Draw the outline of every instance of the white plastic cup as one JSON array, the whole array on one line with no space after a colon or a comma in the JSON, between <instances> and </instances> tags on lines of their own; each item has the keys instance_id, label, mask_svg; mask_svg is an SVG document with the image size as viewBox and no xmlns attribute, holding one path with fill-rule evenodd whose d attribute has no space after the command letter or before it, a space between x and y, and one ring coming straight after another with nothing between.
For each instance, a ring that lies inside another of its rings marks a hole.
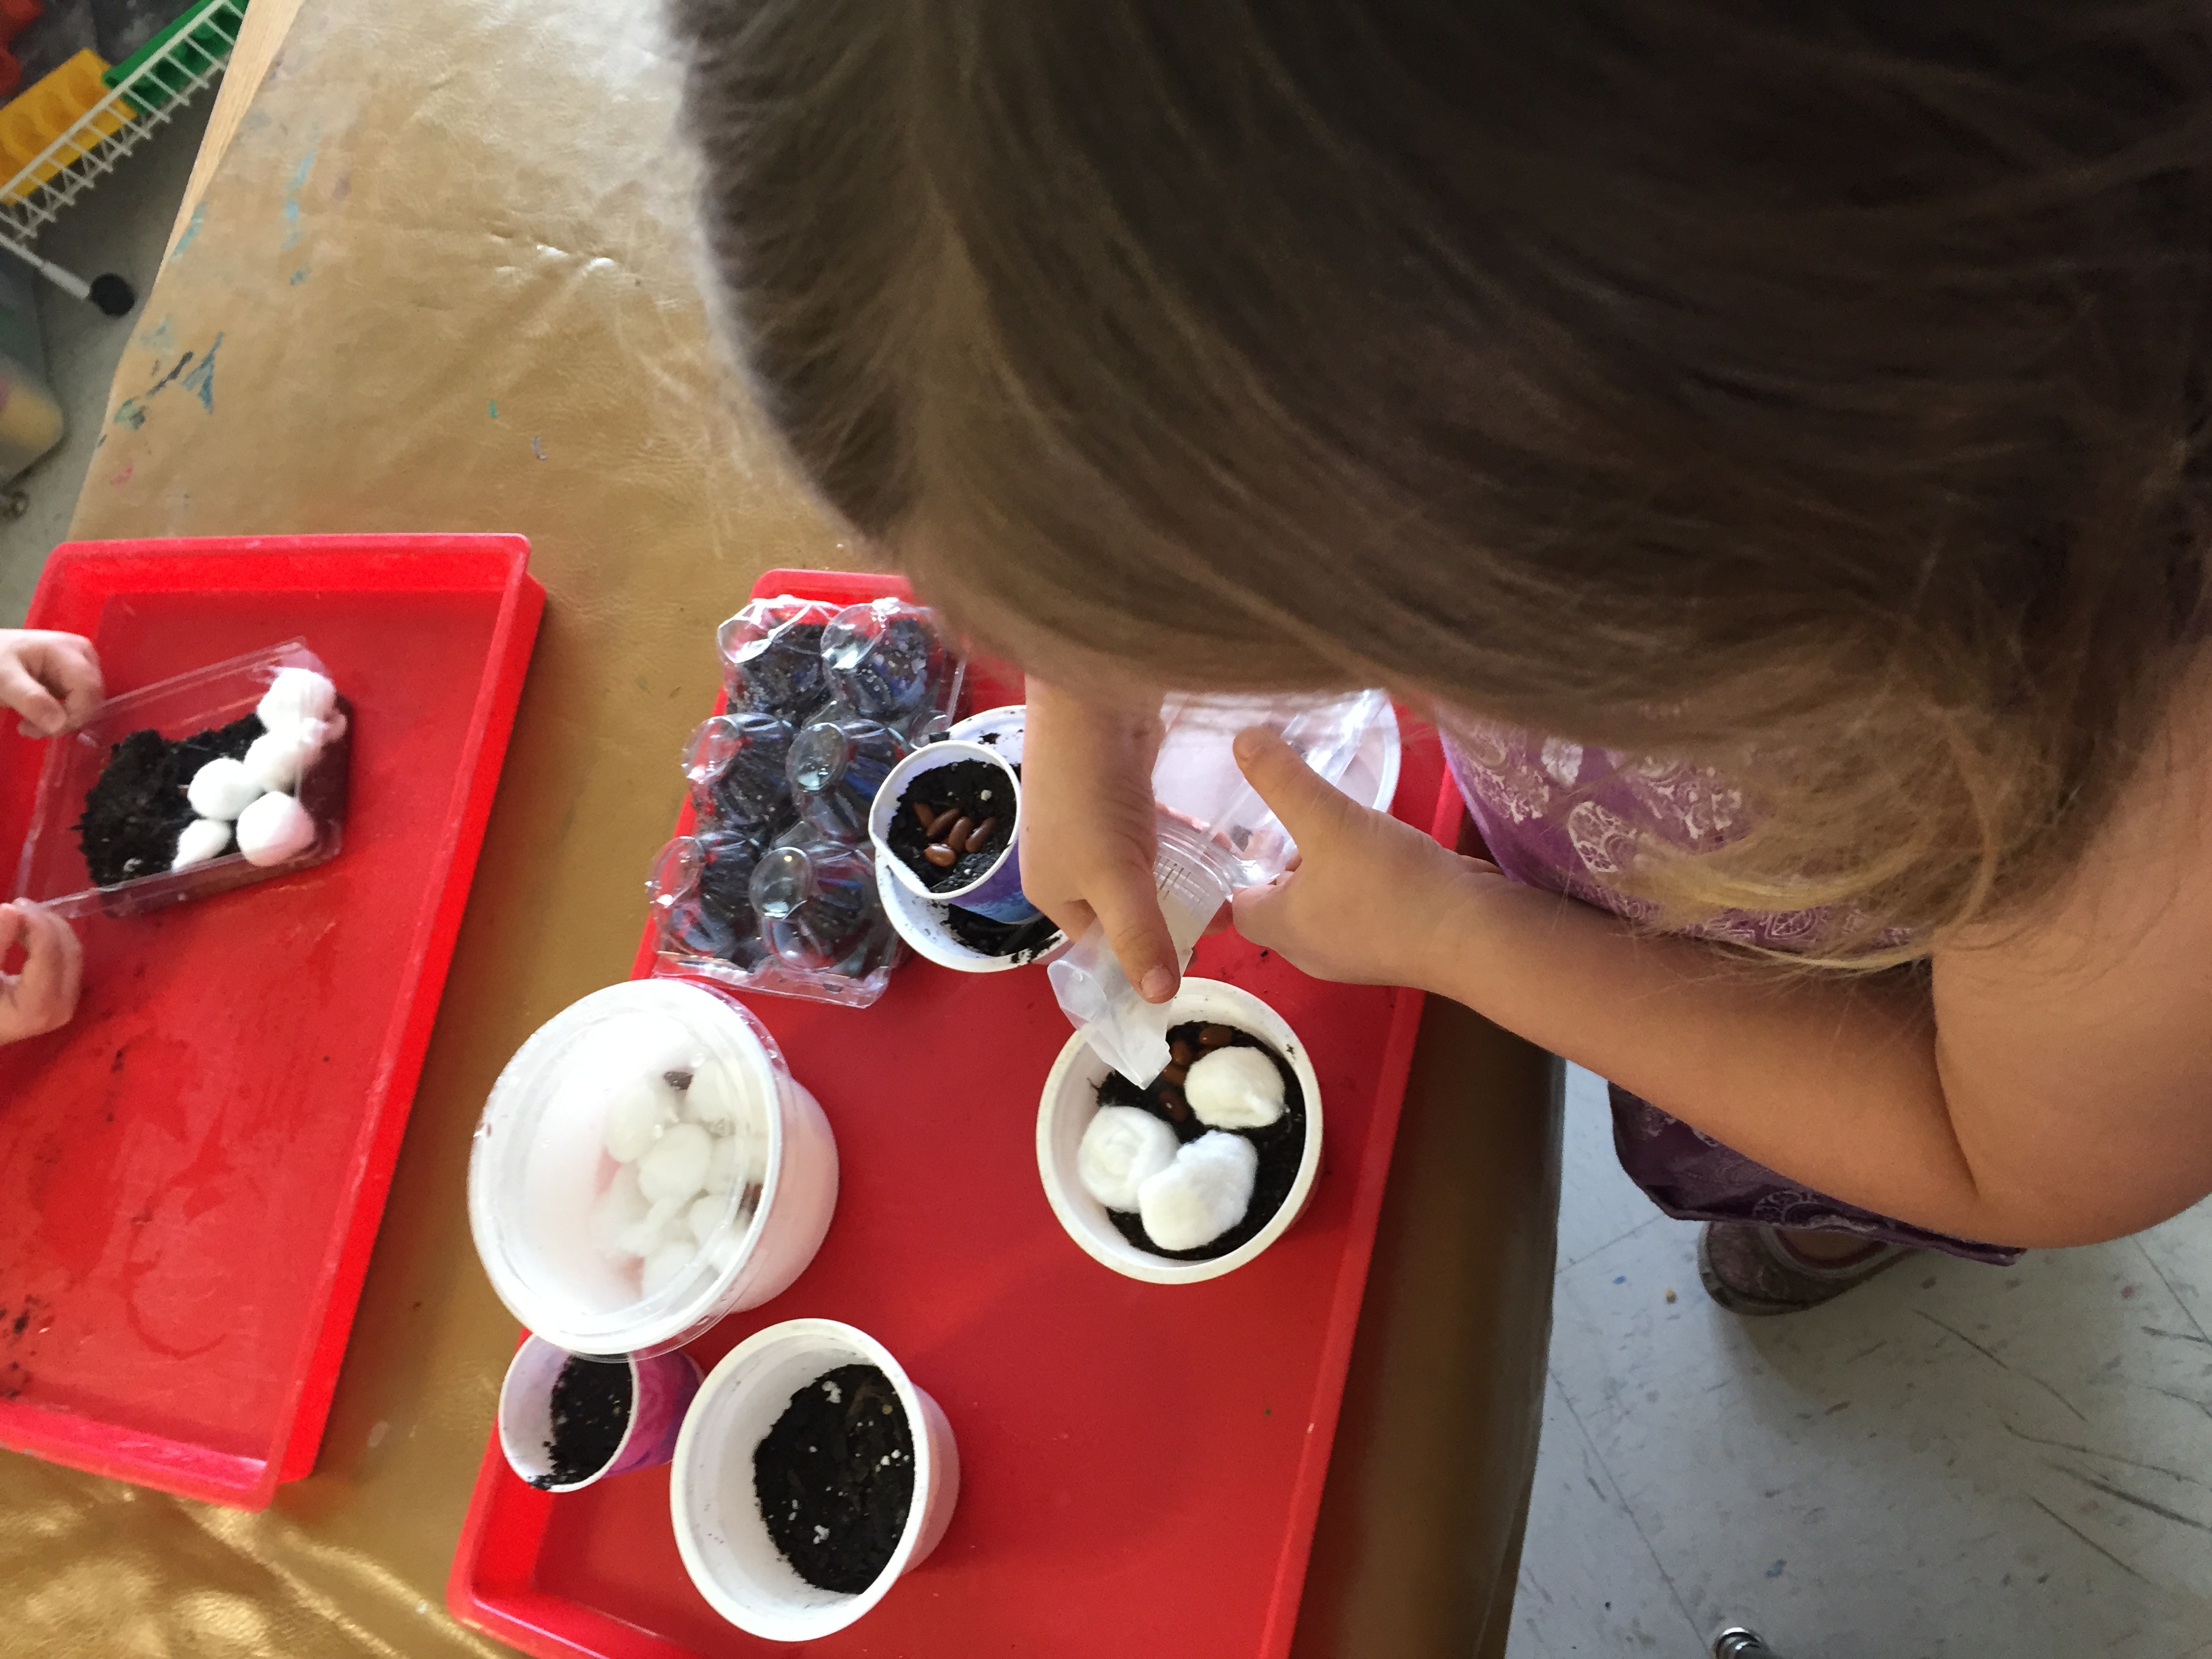
<instances>
[{"instance_id":1,"label":"white plastic cup","mask_svg":"<svg viewBox=\"0 0 2212 1659\"><path fill-rule=\"evenodd\" d=\"M839 1164L832 1129L815 1097L794 1079L766 1028L730 994L697 981L659 978L629 981L591 994L546 1024L518 1051L493 1088L472 1146L468 1185L471 1227L493 1288L525 1328L572 1353L653 1355L684 1345L728 1314L757 1306L786 1290L814 1258L835 1212ZM630 1025L659 1033L672 1024L694 1035L732 1083L758 1159L757 1181L676 1282L645 1295L592 1238L590 1213L614 1166L604 1150L605 1102L578 1085L579 1056L597 1062L622 1042Z\"/></svg>"},{"instance_id":2,"label":"white plastic cup","mask_svg":"<svg viewBox=\"0 0 2212 1659\"><path fill-rule=\"evenodd\" d=\"M631 1408L624 1434L605 1465L580 1480L543 1486L543 1489L560 1493L575 1491L606 1478L668 1462L673 1455L686 1412L701 1383L700 1368L687 1352L673 1352L654 1356L586 1359L584 1363L623 1367L631 1382ZM503 1452L517 1475L536 1486L544 1482L551 1471L547 1449L552 1436L551 1395L556 1382L574 1355L531 1334L517 1351L503 1379L497 1410L498 1433Z\"/></svg>"},{"instance_id":3,"label":"white plastic cup","mask_svg":"<svg viewBox=\"0 0 2212 1659\"><path fill-rule=\"evenodd\" d=\"M679 1553L695 1586L720 1616L745 1632L771 1641L808 1642L847 1628L873 1609L899 1577L925 1560L940 1541L957 1502L960 1478L958 1453L948 1420L932 1396L915 1386L888 1350L856 1328L829 1320L805 1319L780 1323L758 1332L731 1351L707 1377L685 1419L673 1459L670 1508ZM890 1560L868 1589L854 1595L823 1590L805 1582L779 1550L767 1530L757 1493L753 1455L799 1391L834 1369L855 1363L877 1366L892 1383L912 1432L915 1458L914 1494L903 1531Z\"/></svg>"},{"instance_id":4,"label":"white plastic cup","mask_svg":"<svg viewBox=\"0 0 2212 1659\"><path fill-rule=\"evenodd\" d=\"M918 748L895 765L879 787L869 813L869 831L879 866L890 868L895 879L917 895L937 902L958 906L1004 923L1019 923L1039 914L1022 892L1018 848L1020 787L1005 757L995 748L975 742L949 738ZM1001 770L1010 793L1009 811L1015 822L1010 826L1006 844L988 870L974 880L957 888L933 890L888 845L887 832L911 781L929 772L964 762L979 762Z\"/></svg>"},{"instance_id":5,"label":"white plastic cup","mask_svg":"<svg viewBox=\"0 0 2212 1659\"><path fill-rule=\"evenodd\" d=\"M1082 1185L1076 1160L1083 1135L1098 1109L1097 1091L1110 1069L1079 1032L1065 1045L1045 1081L1036 1125L1036 1152L1042 1184L1054 1212L1070 1237L1091 1257L1120 1274L1150 1283L1172 1285L1201 1282L1235 1271L1258 1257L1293 1225L1310 1201L1319 1170L1323 1134L1319 1085L1303 1044L1287 1023L1267 1004L1238 987L1201 978L1186 978L1170 1007L1169 1025L1202 1021L1229 1025L1261 1041L1290 1065L1303 1092L1306 1138L1297 1174L1283 1204L1257 1234L1237 1249L1209 1261L1181 1261L1157 1255L1133 1245L1115 1227L1107 1209Z\"/></svg>"}]
</instances>

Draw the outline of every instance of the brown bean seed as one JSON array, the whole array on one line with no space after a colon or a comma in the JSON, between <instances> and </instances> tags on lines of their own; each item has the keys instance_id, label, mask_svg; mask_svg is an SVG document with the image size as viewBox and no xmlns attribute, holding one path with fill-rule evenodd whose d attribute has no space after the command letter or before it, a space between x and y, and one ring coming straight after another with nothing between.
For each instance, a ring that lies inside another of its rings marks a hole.
<instances>
[{"instance_id":1,"label":"brown bean seed","mask_svg":"<svg viewBox=\"0 0 2212 1659\"><path fill-rule=\"evenodd\" d=\"M977 850L985 844L996 826L997 821L995 817L987 817L975 826L968 839L969 850Z\"/></svg>"},{"instance_id":2,"label":"brown bean seed","mask_svg":"<svg viewBox=\"0 0 2212 1659\"><path fill-rule=\"evenodd\" d=\"M917 822L927 834L930 830L937 814L935 808L923 802L916 801L910 804L910 808Z\"/></svg>"},{"instance_id":3,"label":"brown bean seed","mask_svg":"<svg viewBox=\"0 0 2212 1659\"><path fill-rule=\"evenodd\" d=\"M1176 1065L1188 1067L1198 1055L1191 1044L1185 1040L1178 1038L1170 1042L1171 1057Z\"/></svg>"},{"instance_id":4,"label":"brown bean seed","mask_svg":"<svg viewBox=\"0 0 2212 1659\"><path fill-rule=\"evenodd\" d=\"M1188 1066L1183 1064L1171 1064L1164 1068L1160 1075L1164 1081L1179 1088L1186 1083Z\"/></svg>"},{"instance_id":5,"label":"brown bean seed","mask_svg":"<svg viewBox=\"0 0 2212 1659\"><path fill-rule=\"evenodd\" d=\"M941 843L932 843L925 848L923 855L927 862L939 868L950 867L956 860L957 855L950 846Z\"/></svg>"},{"instance_id":6,"label":"brown bean seed","mask_svg":"<svg viewBox=\"0 0 2212 1659\"><path fill-rule=\"evenodd\" d=\"M944 842L957 854L963 854L968 850L969 840L975 830L974 820L962 815L944 837Z\"/></svg>"},{"instance_id":7,"label":"brown bean seed","mask_svg":"<svg viewBox=\"0 0 2212 1659\"><path fill-rule=\"evenodd\" d=\"M933 841L943 842L945 838L946 832L959 817L957 807L946 807L936 812L927 825L926 832Z\"/></svg>"},{"instance_id":8,"label":"brown bean seed","mask_svg":"<svg viewBox=\"0 0 2212 1659\"><path fill-rule=\"evenodd\" d=\"M1155 1098L1168 1112L1171 1119L1176 1122L1188 1122L1191 1115L1191 1109L1180 1088L1164 1084L1155 1091Z\"/></svg>"},{"instance_id":9,"label":"brown bean seed","mask_svg":"<svg viewBox=\"0 0 2212 1659\"><path fill-rule=\"evenodd\" d=\"M1198 1035L1199 1042L1202 1048L1213 1049L1226 1046L1232 1042L1236 1035L1233 1029L1219 1024L1209 1024L1200 1027Z\"/></svg>"}]
</instances>

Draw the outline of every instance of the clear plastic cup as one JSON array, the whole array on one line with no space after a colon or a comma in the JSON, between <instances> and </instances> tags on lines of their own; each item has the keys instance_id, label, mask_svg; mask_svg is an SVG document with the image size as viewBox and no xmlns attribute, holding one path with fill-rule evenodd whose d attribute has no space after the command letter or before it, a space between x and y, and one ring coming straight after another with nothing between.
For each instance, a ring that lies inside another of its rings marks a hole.
<instances>
[{"instance_id":1,"label":"clear plastic cup","mask_svg":"<svg viewBox=\"0 0 2212 1659\"><path fill-rule=\"evenodd\" d=\"M900 1577L924 1561L941 1540L957 1504L960 1481L958 1453L949 1422L933 1398L916 1386L887 1349L856 1328L828 1320L805 1319L779 1323L757 1333L736 1347L709 1373L685 1419L673 1461L670 1507L680 1555L696 1587L720 1615L750 1635L787 1643L813 1640L847 1628L874 1608ZM889 1562L866 1591L849 1595L816 1588L803 1580L774 1543L763 1516L756 1488L752 1455L800 1389L832 1370L854 1363L874 1365L892 1382L912 1432L915 1467L912 1500L902 1533Z\"/></svg>"},{"instance_id":2,"label":"clear plastic cup","mask_svg":"<svg viewBox=\"0 0 2212 1659\"><path fill-rule=\"evenodd\" d=\"M488 1275L504 1304L529 1330L572 1353L651 1355L680 1346L728 1313L757 1305L785 1290L812 1259L829 1226L839 1185L836 1146L819 1103L793 1079L766 1029L732 995L698 981L662 978L627 981L590 994L548 1022L523 1045L497 1079L476 1133L468 1182L471 1229ZM701 1129L708 1146L705 1185L675 1200L696 1164Z\"/></svg>"},{"instance_id":3,"label":"clear plastic cup","mask_svg":"<svg viewBox=\"0 0 2212 1659\"><path fill-rule=\"evenodd\" d=\"M498 1435L509 1466L525 1480L554 1492L574 1492L604 1479L668 1462L672 1457L684 1416L702 1380L698 1364L687 1353L677 1351L653 1356L584 1356L584 1363L623 1367L630 1384L630 1412L624 1432L605 1464L580 1480L553 1483L548 1450L552 1434L551 1396L555 1384L574 1355L533 1334L527 1336L514 1357L502 1383L497 1411Z\"/></svg>"},{"instance_id":4,"label":"clear plastic cup","mask_svg":"<svg viewBox=\"0 0 2212 1659\"><path fill-rule=\"evenodd\" d=\"M1076 1161L1084 1133L1098 1109L1097 1091L1110 1069L1079 1032L1064 1046L1044 1084L1036 1127L1036 1152L1042 1184L1053 1212L1072 1239L1095 1260L1123 1276L1155 1284L1190 1284L1213 1279L1249 1264L1289 1230L1309 1204L1319 1170L1322 1140L1322 1111L1319 1085L1303 1043L1285 1020L1267 1004L1239 987L1201 978L1186 978L1169 1006L1168 1026L1196 1021L1226 1024L1258 1038L1289 1063L1304 1094L1306 1140L1291 1188L1277 1212L1254 1237L1236 1249L1208 1261L1181 1261L1152 1254L1131 1243L1115 1226L1106 1208L1082 1185Z\"/></svg>"}]
</instances>

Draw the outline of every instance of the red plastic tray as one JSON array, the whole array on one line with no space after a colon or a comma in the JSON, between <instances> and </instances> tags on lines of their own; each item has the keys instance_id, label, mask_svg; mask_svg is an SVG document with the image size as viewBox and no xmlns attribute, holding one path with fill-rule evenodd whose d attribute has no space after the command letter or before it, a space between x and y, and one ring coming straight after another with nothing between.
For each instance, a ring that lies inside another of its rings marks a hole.
<instances>
[{"instance_id":1,"label":"red plastic tray","mask_svg":"<svg viewBox=\"0 0 2212 1659\"><path fill-rule=\"evenodd\" d=\"M62 1031L0 1051L0 1445L219 1504L257 1508L313 1466L501 768L544 599L519 536L267 538L78 544L58 547L44 570L29 623L91 636L118 692L297 635L315 648L356 709L345 849L331 864L136 917L82 920L86 990L76 1020ZM0 852L9 863L26 829L42 751L0 721Z\"/></svg>"},{"instance_id":2,"label":"red plastic tray","mask_svg":"<svg viewBox=\"0 0 2212 1659\"><path fill-rule=\"evenodd\" d=\"M1201 944L1192 972L1244 985L1278 1009L1304 1037L1322 1090L1326 1153L1310 1210L1283 1239L1246 1269L1194 1286L1152 1286L1116 1277L1078 1249L1050 1213L1033 1150L1039 1090L1069 1031L1041 969L975 977L908 958L882 1001L864 1012L765 996L750 999L836 1127L843 1174L837 1214L817 1260L782 1297L723 1322L690 1349L708 1366L753 1330L797 1316L844 1319L883 1340L947 1411L962 1452L962 1497L944 1543L866 1618L808 1652L946 1659L1004 1655L1048 1659L1279 1659L1289 1650L1422 1000L1414 991L1323 985L1228 933ZM787 1652L724 1624L689 1583L672 1539L665 1468L557 1496L531 1489L507 1469L495 1437L489 1443L448 1589L456 1616L533 1655L648 1659ZM1431 731L1408 724L1396 811L1440 834L1455 835L1462 809ZM843 599L902 590L890 579L778 570L755 589ZM1019 699L1018 687L987 663L970 674L974 708Z\"/></svg>"}]
</instances>

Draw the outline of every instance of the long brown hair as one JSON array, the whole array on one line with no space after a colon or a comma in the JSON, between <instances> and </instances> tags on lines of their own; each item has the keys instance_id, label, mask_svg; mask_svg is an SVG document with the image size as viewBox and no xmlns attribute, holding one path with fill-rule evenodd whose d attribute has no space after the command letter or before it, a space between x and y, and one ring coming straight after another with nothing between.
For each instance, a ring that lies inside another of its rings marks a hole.
<instances>
[{"instance_id":1,"label":"long brown hair","mask_svg":"<svg viewBox=\"0 0 2212 1659\"><path fill-rule=\"evenodd\" d=\"M1596 744L1714 765L1751 790L1759 826L1715 853L1648 858L1621 881L1682 921L1722 908L1838 907L1825 951L1845 957L1901 927L1920 943L2045 888L2075 859L2142 750L2195 645L2203 564L2212 219L2212 15L2203 4L2048 0L675 0L720 295L757 398L825 500L964 623L1038 663L1070 641L1183 684L1279 689L1381 683L1453 708Z\"/></svg>"}]
</instances>

